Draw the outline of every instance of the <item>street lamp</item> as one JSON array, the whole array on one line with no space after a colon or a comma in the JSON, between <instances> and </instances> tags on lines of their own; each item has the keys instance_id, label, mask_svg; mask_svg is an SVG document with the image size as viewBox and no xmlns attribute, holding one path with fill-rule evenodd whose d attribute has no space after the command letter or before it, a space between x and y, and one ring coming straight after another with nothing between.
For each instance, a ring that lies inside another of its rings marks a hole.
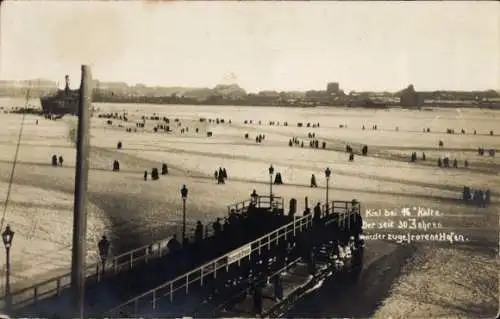
<instances>
[{"instance_id":1,"label":"street lamp","mask_svg":"<svg viewBox=\"0 0 500 319\"><path fill-rule=\"evenodd\" d=\"M272 206L273 194L272 196L272 191L273 177L274 169L273 165L271 165L268 170L270 178L270 203Z\"/></svg>"},{"instance_id":2,"label":"street lamp","mask_svg":"<svg viewBox=\"0 0 500 319\"><path fill-rule=\"evenodd\" d=\"M183 202L183 219L182 238L183 242L185 241L186 237L186 201L188 193L188 189L187 189L186 185L183 185L180 191Z\"/></svg>"},{"instance_id":3,"label":"street lamp","mask_svg":"<svg viewBox=\"0 0 500 319\"><path fill-rule=\"evenodd\" d=\"M329 167L328 166L325 170L326 184L326 214L329 214L329 181L331 173L331 171Z\"/></svg>"},{"instance_id":4,"label":"street lamp","mask_svg":"<svg viewBox=\"0 0 500 319\"><path fill-rule=\"evenodd\" d=\"M13 238L15 233L12 231L9 225L7 225L5 230L2 234L2 237L3 241L6 251L6 275L5 294L7 310L10 310L11 306L10 280L10 250L12 243Z\"/></svg>"}]
</instances>

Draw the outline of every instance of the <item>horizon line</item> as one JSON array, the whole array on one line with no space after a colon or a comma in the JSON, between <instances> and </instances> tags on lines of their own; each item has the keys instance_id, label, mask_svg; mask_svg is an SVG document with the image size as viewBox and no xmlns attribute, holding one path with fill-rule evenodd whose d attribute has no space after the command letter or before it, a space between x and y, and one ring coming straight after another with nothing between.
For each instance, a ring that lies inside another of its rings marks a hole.
<instances>
[{"instance_id":1,"label":"horizon line","mask_svg":"<svg viewBox=\"0 0 500 319\"><path fill-rule=\"evenodd\" d=\"M244 90L247 94L251 93L268 92L296 92L319 91L326 91L326 85L329 83L338 83L340 86L340 82L330 81L331 82L326 81L324 88L293 89L262 89L255 91L251 91L246 89L237 83L234 82L230 83L219 83L212 86L203 86L177 85L147 84L139 82L132 83L125 81L118 81L102 80L95 78L91 80L103 83L117 83L124 84L131 88L137 86L144 86L147 88L173 88L196 89L213 89L218 86L233 86L235 85ZM481 88L457 89L445 88L420 90L416 89L414 91L421 92L450 91L458 92L485 91L493 91L500 92L500 88L497 89L489 87L491 88ZM359 93L364 92L398 92L406 89L411 85L417 86L412 83L408 83L395 91L388 89L379 90L371 89L366 90L350 89L350 90L340 87L339 90L347 94L347 92L355 92ZM0 79L0 82L24 82L47 81L54 82L57 88L62 81L54 80L53 79L40 77L40 78L16 80L8 79Z\"/></svg>"}]
</instances>

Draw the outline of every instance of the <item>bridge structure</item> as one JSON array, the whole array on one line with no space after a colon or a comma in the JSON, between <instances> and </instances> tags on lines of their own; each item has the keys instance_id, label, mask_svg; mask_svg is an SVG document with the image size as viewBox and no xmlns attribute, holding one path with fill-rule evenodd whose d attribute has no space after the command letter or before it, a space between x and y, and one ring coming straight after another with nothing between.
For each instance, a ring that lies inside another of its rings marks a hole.
<instances>
[{"instance_id":1,"label":"bridge structure","mask_svg":"<svg viewBox=\"0 0 500 319\"><path fill-rule=\"evenodd\" d=\"M106 313L111 316L126 314L144 315L153 313L165 314L165 307L171 310L177 309L177 315L193 312L193 307L186 310L180 309L187 305L186 300L200 300L209 305L203 297L211 294L199 289L213 288L215 283L223 281L237 273L244 267L248 268L248 262L254 261L290 240L294 240L304 234L311 233L314 222L313 215L294 217L284 215L283 198L276 196L260 196L252 199L228 205L228 213L233 214L259 216L252 228L261 228L250 237L243 237L246 241L231 240L224 250L218 250L191 263L186 263L184 255L177 252L170 252L167 247L168 240L158 241L112 258L112 262L104 269L98 264L88 265L85 297L86 301L85 312L86 316L98 317ZM70 281L63 276L59 276L50 281L14 293L13 300L14 315L19 316L45 315L49 317L55 315L71 316L76 312L69 305ZM322 217L325 225L335 223L339 227L347 227L351 221L348 217L352 213L355 203L344 201L333 201L328 205L323 205ZM299 264L302 258L289 256L286 263L272 269L276 273ZM203 245L218 246L213 235L203 239ZM202 313L216 315L215 307L209 306L210 311L201 309ZM241 286L235 285L237 291L230 292L232 296L241 294ZM122 292L129 286L134 287L126 293ZM174 266L182 263L182 267ZM189 267L193 270L185 272Z\"/></svg>"},{"instance_id":2,"label":"bridge structure","mask_svg":"<svg viewBox=\"0 0 500 319\"><path fill-rule=\"evenodd\" d=\"M127 282L134 277L138 282L149 273L154 272L163 265L170 262L179 256L174 256L167 246L171 236L112 257L106 263L105 268L98 262L87 266L85 270L86 279L85 284L85 293L86 299L90 299L94 296L102 296L98 292L104 290L109 292L119 289L121 283ZM64 308L69 310L70 281L70 272L50 279L11 293L11 309L15 315L31 315L43 313L49 316L53 314L55 310ZM254 206L259 210L266 211L276 208L283 213L283 199L279 197L260 196L255 200L238 202L228 206L228 211L246 212L251 203L255 202ZM103 306L103 310L107 309L101 302L93 300L93 305L86 305L87 310L93 313L102 311L98 306ZM213 241L213 231L207 231L203 240L208 242ZM173 274L169 271L162 279L168 279ZM120 297L109 302L116 302L126 297L120 296ZM144 291L152 287L145 285ZM205 230L212 228L206 225ZM6 300L3 295L0 300Z\"/></svg>"},{"instance_id":3,"label":"bridge structure","mask_svg":"<svg viewBox=\"0 0 500 319\"><path fill-rule=\"evenodd\" d=\"M283 244L301 245L304 251L310 251L314 245L328 251L327 246L333 247L332 239L337 235L339 229L349 232L356 212L360 212L360 203L353 201L333 201L324 206L319 222L313 214L289 218L287 223L277 228L171 280L165 282L114 307L105 313L110 317L137 316L143 317L169 316L182 316L207 317L234 315L243 316L255 315L255 310L246 297L252 285L261 284L268 288L270 279L284 272L289 274L285 290L280 298L266 298L271 301L257 313L276 315L290 304L304 294L321 280L333 274L339 261L345 265L351 253L342 255L336 261L328 256L322 264L312 270L308 257L300 254L300 249L284 253ZM262 264L267 265L262 270ZM260 272L260 278L255 272Z\"/></svg>"}]
</instances>

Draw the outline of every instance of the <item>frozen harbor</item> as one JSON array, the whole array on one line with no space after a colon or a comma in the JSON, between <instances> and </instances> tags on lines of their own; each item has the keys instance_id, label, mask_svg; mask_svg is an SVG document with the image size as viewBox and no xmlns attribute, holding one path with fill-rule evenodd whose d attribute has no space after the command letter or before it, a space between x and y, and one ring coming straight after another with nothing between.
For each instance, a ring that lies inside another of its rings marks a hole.
<instances>
[{"instance_id":1,"label":"frozen harbor","mask_svg":"<svg viewBox=\"0 0 500 319\"><path fill-rule=\"evenodd\" d=\"M444 287L458 291L461 283L450 278L450 269L471 267L471 261L482 264L483 272L471 271L467 276L472 288L478 291L470 301L476 308L491 312L496 306L495 294L485 293L486 288L498 291L496 283L495 253L498 231L498 192L500 185L498 157L478 156L477 147L500 149L500 138L488 135L490 130L500 132L498 111L439 109L433 111L276 108L189 106L165 106L97 104L101 112L128 113L128 123L116 120L109 126L103 118L92 118L91 167L89 182L88 261L94 261L97 255L97 241L103 233L111 239L113 253L116 254L180 232L181 202L178 191L181 184L189 185L188 216L189 229L198 219L206 222L226 214L228 204L247 198L249 188L263 194L268 192L268 165L273 164L283 177L284 183L273 190L285 199L298 198L300 212L304 197L308 196L311 204L325 200L324 167L331 167L330 199L357 199L371 211L417 206L441 211L443 216L434 216L432 221L441 223L446 229L470 238L470 242L445 245L431 241L418 243L410 262L393 261L396 268L404 265L398 280L388 283L388 292L377 312L382 316L392 314L394 302L406 294L405 288L420 277L430 293L416 301L422 314L428 311L461 315L475 314L457 306L465 297L449 297L445 303L436 304L437 293ZM75 120L66 117L57 122L26 115L9 202L3 218L17 232L12 252L12 283L14 291L68 271L70 256L75 150L69 136ZM1 191L6 195L22 116L1 113L0 156ZM147 120L146 128L126 133L126 127L135 128L141 116L154 114L180 120L190 130L182 135L176 126L171 133L153 132L154 121ZM458 202L464 185L479 189L491 189L493 203L487 208L479 208ZM369 145L369 156L357 156L351 163L344 151L346 144L359 144ZM156 181L142 179L142 171L161 166L164 161L169 167L169 174ZM461 168L437 168L436 159L444 155L459 159ZM217 167L226 167L230 180L224 185L217 185L212 174ZM326 141L326 150L309 148L308 132L314 132L317 140ZM50 165L51 154L63 155L65 165L55 168ZM428 160L409 163L410 152L426 153ZM306 141L306 147L288 147L288 140L293 137ZM443 131L451 127L477 133L448 135ZM297 122L321 123L319 128L297 127ZM310 174L316 175L319 188L309 188ZM120 160L120 172L112 172L112 160ZM208 119L225 118L225 124L208 123ZM257 134L266 134L263 143L254 142ZM401 315L414 306L408 299ZM16 101L2 100L2 106L6 107ZM375 222L377 217L367 216L366 223ZM438 147L438 140L444 141L445 151ZM471 165L466 170L462 163L466 158ZM279 121L282 125L268 125L269 121ZM123 149L116 149L117 141L122 141ZM431 129L431 133L422 133L423 127ZM245 120L252 120L253 124L244 124ZM483 281L494 285L485 287ZM207 138L208 130L214 134Z\"/></svg>"}]
</instances>

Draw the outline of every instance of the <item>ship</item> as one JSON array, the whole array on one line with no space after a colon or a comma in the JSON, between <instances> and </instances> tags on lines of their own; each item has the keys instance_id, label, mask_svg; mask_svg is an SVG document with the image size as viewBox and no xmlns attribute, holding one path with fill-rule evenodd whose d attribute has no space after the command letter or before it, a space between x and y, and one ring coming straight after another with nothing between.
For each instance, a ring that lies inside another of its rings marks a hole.
<instances>
[{"instance_id":1,"label":"ship","mask_svg":"<svg viewBox=\"0 0 500 319\"><path fill-rule=\"evenodd\" d=\"M65 75L65 88L62 90L59 89L56 93L46 96L40 98L41 105L44 112L42 113L62 116L66 114L76 115L78 114L78 110L80 94L80 90L71 90L69 86L69 75Z\"/></svg>"}]
</instances>

